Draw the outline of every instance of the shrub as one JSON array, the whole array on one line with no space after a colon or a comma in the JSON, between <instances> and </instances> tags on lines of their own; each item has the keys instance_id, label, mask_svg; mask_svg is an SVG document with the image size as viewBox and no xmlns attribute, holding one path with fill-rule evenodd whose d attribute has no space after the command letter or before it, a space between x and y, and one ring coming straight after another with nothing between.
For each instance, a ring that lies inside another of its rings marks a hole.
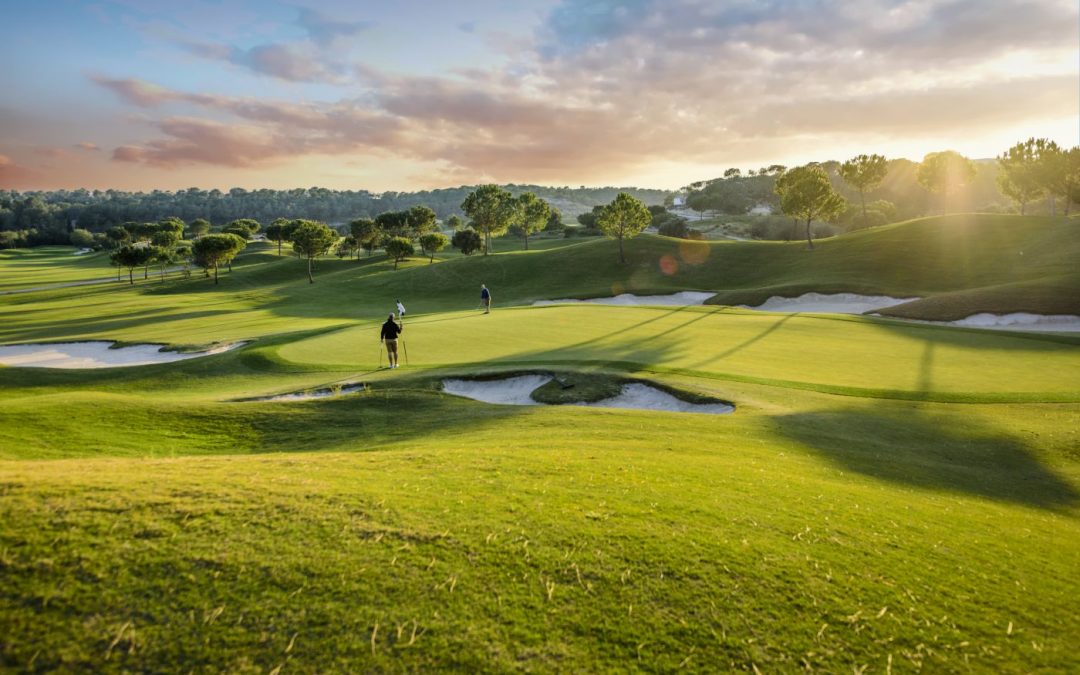
<instances>
[{"instance_id":1,"label":"shrub","mask_svg":"<svg viewBox=\"0 0 1080 675\"><path fill-rule=\"evenodd\" d=\"M480 236L475 230L469 229L464 229L455 232L451 241L452 246L456 248L464 255L468 256L481 248L482 244Z\"/></svg>"}]
</instances>

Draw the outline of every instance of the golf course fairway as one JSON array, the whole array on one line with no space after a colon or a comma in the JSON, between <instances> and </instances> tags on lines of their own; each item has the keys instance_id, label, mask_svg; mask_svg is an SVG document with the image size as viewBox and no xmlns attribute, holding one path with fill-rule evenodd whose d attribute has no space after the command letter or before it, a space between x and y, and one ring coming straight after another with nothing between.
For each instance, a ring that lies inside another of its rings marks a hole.
<instances>
[{"instance_id":1,"label":"golf course fairway","mask_svg":"<svg viewBox=\"0 0 1080 675\"><path fill-rule=\"evenodd\" d=\"M0 367L0 667L10 671L375 672L485 671L1076 672L1080 661L1080 337L945 327L881 317L753 312L727 306L816 291L922 297L894 315L945 321L984 311L1078 314L1076 221L1000 216L950 216L884 226L822 241L812 253L796 242L687 242L649 235L628 242L625 266L613 241L540 240L535 251L409 260L396 270L384 257L318 261L311 285L303 262L263 244L250 245L216 286L201 275L79 286L0 296L0 345L91 340L162 344L187 350L244 339L236 350L170 363L94 370ZM623 381L645 381L683 395L732 402L734 414L714 415L560 406L500 406L447 395L439 387L446 377L492 377L552 372L576 384L559 395L587 397ZM0 256L0 288L25 288L109 275L110 268L57 248L34 259L32 283L19 280L28 251ZM709 304L694 307L530 306L536 299L713 290ZM377 329L399 297L406 306L402 368L387 371ZM304 401L254 401L246 399L364 382L364 391ZM491 287L496 306L489 316L476 310L480 282Z\"/></svg>"}]
</instances>

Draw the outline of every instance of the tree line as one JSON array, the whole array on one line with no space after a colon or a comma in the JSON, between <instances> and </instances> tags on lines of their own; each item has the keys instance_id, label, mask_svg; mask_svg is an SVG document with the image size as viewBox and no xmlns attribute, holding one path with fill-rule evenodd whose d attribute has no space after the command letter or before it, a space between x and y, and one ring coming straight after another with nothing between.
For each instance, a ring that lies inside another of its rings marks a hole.
<instances>
[{"instance_id":1,"label":"tree line","mask_svg":"<svg viewBox=\"0 0 1080 675\"><path fill-rule=\"evenodd\" d=\"M905 160L889 160L878 154L862 154L844 162L813 163L791 169L777 164L743 175L739 169L728 169L721 178L694 183L684 188L688 207L698 212L713 211L728 214L744 214L755 205L765 205L805 224L808 243L812 247L811 224L817 222L845 224L849 229L884 224L893 220L936 212L947 213L957 195L971 188L983 171L975 162L954 151L928 153L921 163L915 164ZM990 167L997 191L1012 201L1021 215L1035 199L1046 198L1048 215L1056 215L1059 200L1067 217L1072 203L1080 201L1080 148L1065 149L1050 140L1033 138L1016 144L999 156ZM867 197L891 181L893 190L901 182L917 186L922 192L917 213L908 202L901 206L881 198L868 203ZM694 236L686 224L672 224L667 228L678 236Z\"/></svg>"},{"instance_id":2,"label":"tree line","mask_svg":"<svg viewBox=\"0 0 1080 675\"><path fill-rule=\"evenodd\" d=\"M318 187L283 190L233 188L227 191L192 188L175 191L130 192L115 190L0 191L0 247L69 243L68 235L74 227L96 233L125 222L154 222L174 215L186 222L201 218L217 226L249 217L265 223L278 219L306 219L340 225L359 217L373 218L382 212L406 210L421 204L433 210L440 219L463 215L460 204L476 186L462 186L431 191L374 193L362 190L334 190ZM515 196L529 191L571 215L611 200L618 192L625 191L649 203L661 203L670 191L635 188L596 187L553 187L511 184L502 187Z\"/></svg>"}]
</instances>

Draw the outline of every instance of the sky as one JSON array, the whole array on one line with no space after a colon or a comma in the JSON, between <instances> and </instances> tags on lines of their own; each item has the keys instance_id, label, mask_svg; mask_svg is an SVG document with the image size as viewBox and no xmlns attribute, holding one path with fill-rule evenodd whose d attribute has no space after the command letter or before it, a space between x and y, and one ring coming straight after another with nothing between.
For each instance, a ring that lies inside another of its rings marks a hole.
<instances>
[{"instance_id":1,"label":"sky","mask_svg":"<svg viewBox=\"0 0 1080 675\"><path fill-rule=\"evenodd\" d=\"M974 158L995 157L1021 138L1047 137L1069 147L1080 144L1080 4L1072 0L466 0L447 2L339 0L106 0L82 2L0 0L0 189L325 188L408 191L488 182L557 185L630 185L671 189L720 175L727 167L789 166L868 153L919 160L927 153L951 148Z\"/></svg>"}]
</instances>

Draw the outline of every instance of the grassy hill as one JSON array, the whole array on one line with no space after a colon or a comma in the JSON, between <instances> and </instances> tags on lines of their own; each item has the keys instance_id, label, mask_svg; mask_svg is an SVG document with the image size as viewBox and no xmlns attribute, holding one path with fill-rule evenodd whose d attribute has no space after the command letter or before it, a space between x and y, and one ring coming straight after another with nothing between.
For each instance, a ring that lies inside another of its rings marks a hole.
<instances>
[{"instance_id":1,"label":"grassy hill","mask_svg":"<svg viewBox=\"0 0 1080 675\"><path fill-rule=\"evenodd\" d=\"M98 370L0 369L0 668L15 670L302 672L466 670L470 671L741 670L1069 672L1079 668L1080 525L1080 339L948 328L866 317L766 314L723 307L527 306L534 299L702 289L723 291L719 301L826 290L925 295L947 315L986 302L1023 302L1030 288L1070 287L1076 236L1054 221L980 216L915 221L821 242L817 251L773 243L694 243L647 236L630 242L628 266L618 265L611 241L550 240L544 250L410 263L395 272L383 259L320 262L312 285L300 261L254 245L216 287L202 278L71 288L0 297L0 342L101 338L186 345L236 339L254 340L237 351L172 364ZM584 408L493 406L443 395L438 384L446 376L523 372L572 372L576 378L634 378L735 403L735 414L720 416ZM376 327L398 296L406 302L407 368L380 371ZM239 399L356 381L369 384L363 394L307 402L258 402ZM493 288L497 307L490 316L475 311L480 281ZM1032 291L1032 307L1058 302Z\"/></svg>"}]
</instances>

